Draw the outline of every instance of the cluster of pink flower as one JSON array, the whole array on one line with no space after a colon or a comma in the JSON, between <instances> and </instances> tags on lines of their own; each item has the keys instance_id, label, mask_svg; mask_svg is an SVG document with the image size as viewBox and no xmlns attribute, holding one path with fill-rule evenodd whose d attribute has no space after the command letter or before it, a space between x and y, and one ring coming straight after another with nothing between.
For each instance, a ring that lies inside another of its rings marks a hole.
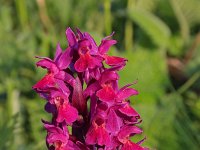
<instances>
[{"instance_id":1,"label":"cluster of pink flower","mask_svg":"<svg viewBox=\"0 0 200 150\"><path fill-rule=\"evenodd\" d=\"M66 31L66 35L68 42L68 48L63 52L58 43L54 60L44 57L37 57L41 60L37 61L37 65L48 70L48 73L37 83L33 87L34 90L47 100L45 107L46 112L53 114L51 122L43 121L44 126L47 131L46 143L49 150L94 150L98 149L105 150L114 150L118 149L123 150L143 150L148 149L139 145L144 141L142 140L136 143L132 142L129 138L137 134L141 134L142 130L136 126L141 120L139 115L130 105L128 98L133 95L137 95L139 93L134 89L129 87L133 84L129 84L121 88L118 87L118 82L119 76L117 72L125 66L127 60L123 58L114 56L109 56L107 53L109 49L112 45L116 44L116 40L111 40L112 35L104 38L98 47L94 40L87 32L83 33L77 29L77 33L76 36L69 27ZM72 127L72 132L68 131L70 126ZM105 68L105 64L110 67Z\"/></svg>"}]
</instances>

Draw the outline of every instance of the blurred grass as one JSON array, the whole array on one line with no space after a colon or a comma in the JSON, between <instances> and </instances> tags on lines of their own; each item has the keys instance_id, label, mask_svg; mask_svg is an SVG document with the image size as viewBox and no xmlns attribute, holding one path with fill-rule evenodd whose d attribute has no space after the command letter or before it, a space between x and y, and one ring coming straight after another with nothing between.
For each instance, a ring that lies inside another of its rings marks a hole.
<instances>
[{"instance_id":1,"label":"blurred grass","mask_svg":"<svg viewBox=\"0 0 200 150\"><path fill-rule=\"evenodd\" d=\"M122 85L138 79L138 83L134 87L139 90L140 95L130 99L136 110L140 113L143 120L141 125L144 130L143 136L148 137L144 145L154 149L169 149L180 150L184 149L197 150L200 146L200 79L199 75L200 63L200 44L199 36L200 14L200 0L161 0L126 0L122 1L118 0L102 0L98 1L90 0L86 0L83 2L79 0L34 0L30 1L20 0L0 0L0 107L0 149L8 150L45 149L45 132L42 127L41 118L49 119L50 116L44 112L43 107L45 102L36 96L36 94L32 91L31 86L39 80L44 73L41 69L36 69L34 56L37 55L52 57L55 51L56 43L60 41L62 48L66 48L65 30L69 25L73 28L77 27L84 31L90 32L99 43L101 38L115 31L114 38L118 40L118 44L111 51L112 54L125 57L129 60L125 69L120 72L121 77L120 84Z\"/></svg>"}]
</instances>

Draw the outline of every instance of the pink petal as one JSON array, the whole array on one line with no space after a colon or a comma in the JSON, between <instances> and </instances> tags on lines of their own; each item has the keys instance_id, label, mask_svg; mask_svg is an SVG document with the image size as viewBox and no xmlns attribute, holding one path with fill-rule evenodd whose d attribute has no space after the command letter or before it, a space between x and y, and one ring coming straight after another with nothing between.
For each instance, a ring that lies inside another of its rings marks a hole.
<instances>
[{"instance_id":1,"label":"pink petal","mask_svg":"<svg viewBox=\"0 0 200 150\"><path fill-rule=\"evenodd\" d=\"M130 141L128 141L123 145L122 150L146 150L146 148L144 148Z\"/></svg>"},{"instance_id":2,"label":"pink petal","mask_svg":"<svg viewBox=\"0 0 200 150\"><path fill-rule=\"evenodd\" d=\"M68 137L66 137L66 135L55 133L50 133L52 134L48 134L47 139L47 141L49 144L59 141L63 143L67 143L68 139Z\"/></svg>"},{"instance_id":3,"label":"pink petal","mask_svg":"<svg viewBox=\"0 0 200 150\"><path fill-rule=\"evenodd\" d=\"M82 36L84 36L82 32L81 32L79 28L76 28L77 33L79 37L79 39L83 39L84 37Z\"/></svg>"},{"instance_id":4,"label":"pink petal","mask_svg":"<svg viewBox=\"0 0 200 150\"><path fill-rule=\"evenodd\" d=\"M90 54L93 55L97 54L98 50L98 48L96 44L96 43L92 37L89 33L85 32L84 35L85 38L88 39L91 45Z\"/></svg>"},{"instance_id":5,"label":"pink petal","mask_svg":"<svg viewBox=\"0 0 200 150\"><path fill-rule=\"evenodd\" d=\"M118 80L119 79L119 75L114 71L105 71L102 73L101 80L101 84L103 84L107 82L107 81Z\"/></svg>"},{"instance_id":6,"label":"pink petal","mask_svg":"<svg viewBox=\"0 0 200 150\"><path fill-rule=\"evenodd\" d=\"M99 48L100 55L101 53L102 55L106 53L107 53L107 52L111 46L117 43L117 41L115 40L102 40L100 45Z\"/></svg>"},{"instance_id":7,"label":"pink petal","mask_svg":"<svg viewBox=\"0 0 200 150\"><path fill-rule=\"evenodd\" d=\"M51 60L45 58L41 60L36 63L36 65L49 70L51 72L57 73L59 71L55 63Z\"/></svg>"},{"instance_id":8,"label":"pink petal","mask_svg":"<svg viewBox=\"0 0 200 150\"><path fill-rule=\"evenodd\" d=\"M123 143L125 139L126 141L127 137L129 137L133 134L141 134L143 131L139 128L136 126L127 125L123 127L122 127L118 135L118 137L119 141Z\"/></svg>"},{"instance_id":9,"label":"pink petal","mask_svg":"<svg viewBox=\"0 0 200 150\"><path fill-rule=\"evenodd\" d=\"M104 129L101 125L101 127L98 127L97 132L97 144L103 146L104 145L109 146L110 144L110 136L106 130L105 132L105 127Z\"/></svg>"},{"instance_id":10,"label":"pink petal","mask_svg":"<svg viewBox=\"0 0 200 150\"><path fill-rule=\"evenodd\" d=\"M94 68L97 66L100 66L101 64L101 62L97 59L96 59L93 57L88 53L87 53L84 55L83 56L86 62L87 66L87 68L93 69Z\"/></svg>"},{"instance_id":11,"label":"pink petal","mask_svg":"<svg viewBox=\"0 0 200 150\"><path fill-rule=\"evenodd\" d=\"M117 101L121 101L133 95L137 95L138 93L139 92L134 89L130 88L125 88L127 89L120 90L117 95Z\"/></svg>"},{"instance_id":12,"label":"pink petal","mask_svg":"<svg viewBox=\"0 0 200 150\"><path fill-rule=\"evenodd\" d=\"M100 100L106 102L113 102L115 100L116 96L116 95L112 87L108 86L105 87L101 89L102 90L97 91L96 96L97 94L97 98L98 96Z\"/></svg>"},{"instance_id":13,"label":"pink petal","mask_svg":"<svg viewBox=\"0 0 200 150\"><path fill-rule=\"evenodd\" d=\"M91 127L88 131L86 135L86 139L85 142L90 145L96 144L97 141L96 138L97 137L95 128Z\"/></svg>"},{"instance_id":14,"label":"pink petal","mask_svg":"<svg viewBox=\"0 0 200 150\"><path fill-rule=\"evenodd\" d=\"M60 89L54 88L56 89L51 89L50 94L50 100L49 100L51 103L52 99L54 104L54 99L58 97L63 98L61 99L65 99L66 102L68 99L68 94L65 94L62 89Z\"/></svg>"},{"instance_id":15,"label":"pink petal","mask_svg":"<svg viewBox=\"0 0 200 150\"><path fill-rule=\"evenodd\" d=\"M89 74L91 78L93 78L98 81L100 79L101 75L101 70L102 68L97 67L93 69L89 69Z\"/></svg>"},{"instance_id":16,"label":"pink petal","mask_svg":"<svg viewBox=\"0 0 200 150\"><path fill-rule=\"evenodd\" d=\"M50 144L59 141L63 143L67 143L67 142L69 138L69 135L67 130L66 132L59 127L56 127L56 126L45 121L43 121L44 125L44 126L48 132L47 138L47 142Z\"/></svg>"},{"instance_id":17,"label":"pink petal","mask_svg":"<svg viewBox=\"0 0 200 150\"><path fill-rule=\"evenodd\" d=\"M99 51L101 55L102 53L102 55L106 53L107 53L107 52L111 46L117 43L117 41L115 40L108 40L113 36L114 32L112 34L104 38L101 42L101 43L99 47Z\"/></svg>"},{"instance_id":18,"label":"pink petal","mask_svg":"<svg viewBox=\"0 0 200 150\"><path fill-rule=\"evenodd\" d=\"M81 55L79 59L75 62L74 66L76 71L78 72L82 72L86 70L88 66L87 63L87 61L83 55Z\"/></svg>"},{"instance_id":19,"label":"pink petal","mask_svg":"<svg viewBox=\"0 0 200 150\"><path fill-rule=\"evenodd\" d=\"M60 80L62 80L67 83L71 85L73 87L75 80L73 76L69 74L64 71L60 71L59 73L54 76L56 78Z\"/></svg>"},{"instance_id":20,"label":"pink petal","mask_svg":"<svg viewBox=\"0 0 200 150\"><path fill-rule=\"evenodd\" d=\"M58 60L62 53L62 50L59 43L57 45L54 61L56 62Z\"/></svg>"},{"instance_id":21,"label":"pink petal","mask_svg":"<svg viewBox=\"0 0 200 150\"><path fill-rule=\"evenodd\" d=\"M66 69L69 65L72 59L72 57L70 53L71 53L71 48L67 48L60 57L57 63L57 64L60 69L61 70Z\"/></svg>"},{"instance_id":22,"label":"pink petal","mask_svg":"<svg viewBox=\"0 0 200 150\"><path fill-rule=\"evenodd\" d=\"M47 131L51 133L56 133L60 134L64 132L63 131L61 128L54 126L56 125L51 124L48 122L44 121L43 124L44 122L44 126Z\"/></svg>"},{"instance_id":23,"label":"pink petal","mask_svg":"<svg viewBox=\"0 0 200 150\"><path fill-rule=\"evenodd\" d=\"M58 86L61 90L63 92L59 92L63 94L61 95L65 95L67 98L70 94L70 91L68 87L66 85L63 80L60 80L56 79L56 82Z\"/></svg>"},{"instance_id":24,"label":"pink petal","mask_svg":"<svg viewBox=\"0 0 200 150\"><path fill-rule=\"evenodd\" d=\"M106 55L104 56L105 58L106 65L107 64L111 66L124 66L126 63L127 59L120 57L114 56L110 56Z\"/></svg>"},{"instance_id":25,"label":"pink petal","mask_svg":"<svg viewBox=\"0 0 200 150\"><path fill-rule=\"evenodd\" d=\"M110 136L106 130L105 129L105 124L104 119L100 118L95 118L97 119L93 121L92 125L88 131L86 135L86 143L90 145L92 145L97 144L102 146L104 145L108 146L112 143L109 142L111 141Z\"/></svg>"},{"instance_id":26,"label":"pink petal","mask_svg":"<svg viewBox=\"0 0 200 150\"><path fill-rule=\"evenodd\" d=\"M120 108L119 111L124 114L131 117L133 116L136 117L140 115L135 111L137 110L134 109L127 103L124 107Z\"/></svg>"},{"instance_id":27,"label":"pink petal","mask_svg":"<svg viewBox=\"0 0 200 150\"><path fill-rule=\"evenodd\" d=\"M77 109L72 106L69 105L71 104L64 104L60 106L58 112L58 116L56 120L58 122L63 122L65 119L66 123L70 124L74 122L78 117L78 113Z\"/></svg>"},{"instance_id":28,"label":"pink petal","mask_svg":"<svg viewBox=\"0 0 200 150\"><path fill-rule=\"evenodd\" d=\"M81 39L83 40L79 40L79 51L82 55L83 54L87 51L88 51L88 49L91 45L90 41L87 39Z\"/></svg>"},{"instance_id":29,"label":"pink petal","mask_svg":"<svg viewBox=\"0 0 200 150\"><path fill-rule=\"evenodd\" d=\"M33 86L33 89L40 90L44 89L50 86L54 86L55 85L55 81L53 75L54 74L48 74L46 75L38 82Z\"/></svg>"},{"instance_id":30,"label":"pink petal","mask_svg":"<svg viewBox=\"0 0 200 150\"><path fill-rule=\"evenodd\" d=\"M85 89L83 94L85 98L92 95L93 94L98 90L101 88L101 87L97 81L91 84Z\"/></svg>"},{"instance_id":31,"label":"pink petal","mask_svg":"<svg viewBox=\"0 0 200 150\"><path fill-rule=\"evenodd\" d=\"M68 27L66 31L66 35L68 42L68 43L70 47L74 46L77 42L76 37L74 33L71 29L70 26L69 29Z\"/></svg>"},{"instance_id":32,"label":"pink petal","mask_svg":"<svg viewBox=\"0 0 200 150\"><path fill-rule=\"evenodd\" d=\"M111 109L108 115L106 126L106 129L112 133L113 134L117 133L119 131L122 124L122 120L118 117L113 109Z\"/></svg>"},{"instance_id":33,"label":"pink petal","mask_svg":"<svg viewBox=\"0 0 200 150\"><path fill-rule=\"evenodd\" d=\"M102 66L102 62L103 60L99 57L89 57L88 62L88 68L93 69L93 68Z\"/></svg>"}]
</instances>

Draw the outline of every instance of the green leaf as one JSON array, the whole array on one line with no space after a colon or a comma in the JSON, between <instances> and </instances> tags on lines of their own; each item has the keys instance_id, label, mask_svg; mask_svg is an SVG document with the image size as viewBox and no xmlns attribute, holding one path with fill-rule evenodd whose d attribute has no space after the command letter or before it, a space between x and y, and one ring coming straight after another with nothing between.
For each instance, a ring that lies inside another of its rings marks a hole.
<instances>
[{"instance_id":1,"label":"green leaf","mask_svg":"<svg viewBox=\"0 0 200 150\"><path fill-rule=\"evenodd\" d=\"M141 27L151 38L156 45L162 47L167 45L169 40L169 38L171 34L170 30L166 24L160 19L156 16L149 12L145 11L141 9L135 8L128 12L128 15L130 19Z\"/></svg>"},{"instance_id":2,"label":"green leaf","mask_svg":"<svg viewBox=\"0 0 200 150\"><path fill-rule=\"evenodd\" d=\"M128 59L127 65L125 67L121 72L120 70L120 75L121 77L119 81L121 85L132 82L138 79L138 83L133 86L138 90L140 94L137 96L133 98L140 101L138 102L140 103L146 103L151 104L149 103L154 103L158 97L161 97L164 93L166 86L168 85L167 68L165 60L165 55L160 51L155 50L151 51L146 50L146 49L139 48L134 51L131 51L126 53L125 52L123 56Z\"/></svg>"},{"instance_id":3,"label":"green leaf","mask_svg":"<svg viewBox=\"0 0 200 150\"><path fill-rule=\"evenodd\" d=\"M176 0L183 14L190 26L197 24L195 23L200 23L200 1L198 0Z\"/></svg>"},{"instance_id":4,"label":"green leaf","mask_svg":"<svg viewBox=\"0 0 200 150\"><path fill-rule=\"evenodd\" d=\"M184 42L180 35L175 35L171 36L171 37L169 41L168 51L170 55L178 57L182 56L184 52L183 50Z\"/></svg>"},{"instance_id":5,"label":"green leaf","mask_svg":"<svg viewBox=\"0 0 200 150\"><path fill-rule=\"evenodd\" d=\"M137 4L137 8L141 8L148 11L153 11L156 7L158 3L158 0L139 0L138 2L137 0L136 6Z\"/></svg>"},{"instance_id":6,"label":"green leaf","mask_svg":"<svg viewBox=\"0 0 200 150\"><path fill-rule=\"evenodd\" d=\"M11 143L15 142L14 141L14 137L16 133L16 132L13 131L16 130L17 127L16 126L17 122L18 124L19 119L19 115L17 115L19 114L15 115L11 118L6 120L2 120L3 118L4 117L0 116L1 117L0 128L0 148L1 150L4 149L11 149L12 145Z\"/></svg>"}]
</instances>

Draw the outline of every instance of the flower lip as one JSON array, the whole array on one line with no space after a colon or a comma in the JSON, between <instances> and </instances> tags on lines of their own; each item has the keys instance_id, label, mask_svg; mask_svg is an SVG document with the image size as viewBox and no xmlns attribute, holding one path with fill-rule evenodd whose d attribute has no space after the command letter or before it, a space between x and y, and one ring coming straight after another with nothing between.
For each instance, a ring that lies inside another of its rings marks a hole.
<instances>
[{"instance_id":1,"label":"flower lip","mask_svg":"<svg viewBox=\"0 0 200 150\"><path fill-rule=\"evenodd\" d=\"M47 73L40 81L35 84L32 88L38 92L41 92L47 90L49 88L54 87L55 83L55 79L53 78L53 74L51 73Z\"/></svg>"},{"instance_id":2,"label":"flower lip","mask_svg":"<svg viewBox=\"0 0 200 150\"><path fill-rule=\"evenodd\" d=\"M109 85L105 85L103 88L98 91L97 92L96 94L99 99L104 102L111 103L113 103L115 101L116 95L116 94L113 88Z\"/></svg>"}]
</instances>

